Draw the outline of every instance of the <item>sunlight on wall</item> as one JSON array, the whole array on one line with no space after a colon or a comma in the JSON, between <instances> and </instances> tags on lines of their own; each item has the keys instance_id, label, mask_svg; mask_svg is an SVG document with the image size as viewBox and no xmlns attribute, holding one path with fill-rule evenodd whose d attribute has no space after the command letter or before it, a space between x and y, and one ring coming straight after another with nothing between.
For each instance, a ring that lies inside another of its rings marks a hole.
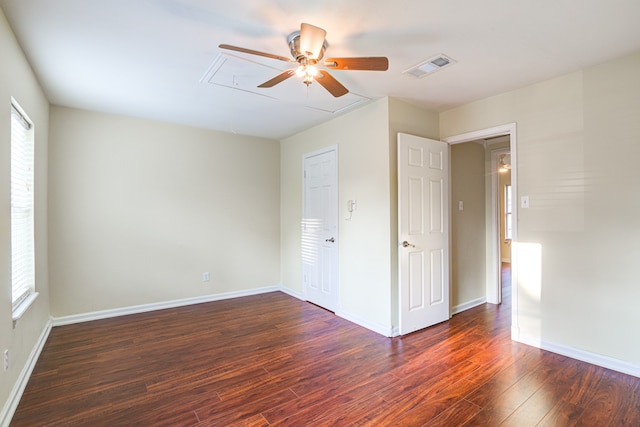
<instances>
[{"instance_id":1,"label":"sunlight on wall","mask_svg":"<svg viewBox=\"0 0 640 427\"><path fill-rule=\"evenodd\" d=\"M303 264L308 264L315 265L319 257L318 252L320 239L323 227L321 219L303 219L301 222L301 247Z\"/></svg>"},{"instance_id":2,"label":"sunlight on wall","mask_svg":"<svg viewBox=\"0 0 640 427\"><path fill-rule=\"evenodd\" d=\"M527 331L526 335L537 340L541 337L542 329L542 322L540 309L540 305L542 294L542 265L541 261L542 249L541 244L533 243L514 242L514 253L517 257L518 268L517 279L517 285L518 311L520 318L519 325Z\"/></svg>"},{"instance_id":3,"label":"sunlight on wall","mask_svg":"<svg viewBox=\"0 0 640 427\"><path fill-rule=\"evenodd\" d=\"M519 262L518 266L519 270L519 291L524 295L521 295L539 304L541 297L541 244L517 242Z\"/></svg>"}]
</instances>

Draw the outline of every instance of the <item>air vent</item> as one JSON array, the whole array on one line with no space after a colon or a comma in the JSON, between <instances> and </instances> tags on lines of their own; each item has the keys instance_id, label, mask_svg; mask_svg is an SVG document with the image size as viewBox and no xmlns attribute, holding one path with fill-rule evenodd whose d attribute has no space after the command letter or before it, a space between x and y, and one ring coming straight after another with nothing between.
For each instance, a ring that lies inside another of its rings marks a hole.
<instances>
[{"instance_id":1,"label":"air vent","mask_svg":"<svg viewBox=\"0 0 640 427\"><path fill-rule=\"evenodd\" d=\"M456 63L456 61L449 57L443 54L439 54L403 72L417 78L420 78L433 73Z\"/></svg>"}]
</instances>

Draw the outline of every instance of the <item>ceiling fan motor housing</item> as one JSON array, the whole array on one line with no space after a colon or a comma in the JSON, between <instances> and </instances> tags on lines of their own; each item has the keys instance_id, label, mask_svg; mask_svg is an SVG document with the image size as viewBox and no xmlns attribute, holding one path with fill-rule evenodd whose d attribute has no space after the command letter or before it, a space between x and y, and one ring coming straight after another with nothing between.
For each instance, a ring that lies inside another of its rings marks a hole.
<instances>
[{"instance_id":1,"label":"ceiling fan motor housing","mask_svg":"<svg viewBox=\"0 0 640 427\"><path fill-rule=\"evenodd\" d=\"M301 52L300 47L300 31L295 31L287 37L287 41L290 49L291 54L296 61L302 65L313 65L319 62L323 58L325 51L328 46L328 42L325 40L319 52L318 57L313 59L308 57L305 53Z\"/></svg>"}]
</instances>

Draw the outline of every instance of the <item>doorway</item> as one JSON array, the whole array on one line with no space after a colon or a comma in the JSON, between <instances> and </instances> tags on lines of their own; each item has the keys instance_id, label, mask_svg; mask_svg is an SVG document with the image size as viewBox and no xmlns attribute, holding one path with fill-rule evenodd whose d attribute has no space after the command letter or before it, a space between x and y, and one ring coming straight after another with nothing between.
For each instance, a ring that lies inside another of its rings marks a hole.
<instances>
[{"instance_id":1,"label":"doorway","mask_svg":"<svg viewBox=\"0 0 640 427\"><path fill-rule=\"evenodd\" d=\"M496 156L495 161L491 159L486 178L486 184L491 194L486 196L487 205L485 223L486 242L485 257L485 301L490 303L497 304L501 302L503 272L500 245L500 213L498 191L499 182L497 173L491 173L491 169L497 171L500 158ZM511 259L509 275L512 285L510 294L511 308L512 337L517 330L517 249L517 211L515 202L517 198L517 164L516 160L517 148L516 123L504 125L445 138L444 141L452 145L481 140L491 140L498 137L508 138L507 150L510 156L511 166L511 184L510 188L512 201L511 224ZM452 214L460 209L459 201L452 198ZM483 302L476 300L459 308L458 312ZM464 200L462 206L464 210Z\"/></svg>"},{"instance_id":2,"label":"doorway","mask_svg":"<svg viewBox=\"0 0 640 427\"><path fill-rule=\"evenodd\" d=\"M515 207L511 182L511 161L510 148L499 148L509 143L507 135L507 140L501 143L499 140L496 144L491 144L486 148L490 149L492 181L492 192L491 203L496 206L497 214L497 234L493 237L497 240L497 246L498 250L497 261L501 273L499 274L500 284L498 291L498 297L496 303L502 303L506 285L510 287L510 280L505 280L505 277L509 278L511 274L511 251L513 236L513 211Z\"/></svg>"}]
</instances>

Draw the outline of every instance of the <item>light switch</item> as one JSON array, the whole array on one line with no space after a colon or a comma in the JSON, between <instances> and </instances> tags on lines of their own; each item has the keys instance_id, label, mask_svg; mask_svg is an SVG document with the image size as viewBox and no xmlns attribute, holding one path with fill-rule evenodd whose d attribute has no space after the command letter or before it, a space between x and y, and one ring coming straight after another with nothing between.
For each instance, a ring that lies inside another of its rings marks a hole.
<instances>
[{"instance_id":1,"label":"light switch","mask_svg":"<svg viewBox=\"0 0 640 427\"><path fill-rule=\"evenodd\" d=\"M521 196L521 208L526 209L530 208L529 207L529 196Z\"/></svg>"},{"instance_id":2,"label":"light switch","mask_svg":"<svg viewBox=\"0 0 640 427\"><path fill-rule=\"evenodd\" d=\"M459 211L463 211L464 207L463 205L463 201L459 201Z\"/></svg>"}]
</instances>

